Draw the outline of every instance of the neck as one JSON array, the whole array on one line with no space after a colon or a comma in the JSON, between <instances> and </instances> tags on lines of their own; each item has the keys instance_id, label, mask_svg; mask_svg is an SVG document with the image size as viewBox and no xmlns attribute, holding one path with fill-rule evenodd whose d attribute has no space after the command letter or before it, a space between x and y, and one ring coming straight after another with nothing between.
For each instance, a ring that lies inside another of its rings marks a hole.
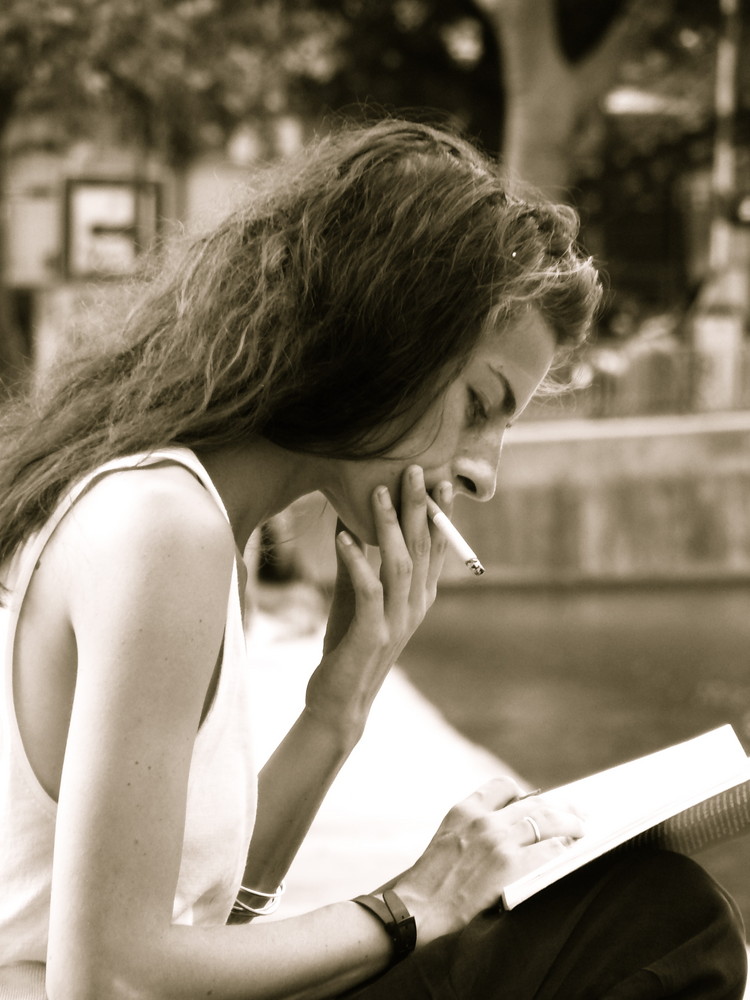
<instances>
[{"instance_id":1,"label":"neck","mask_svg":"<svg viewBox=\"0 0 750 1000\"><path fill-rule=\"evenodd\" d=\"M315 457L285 450L260 437L246 444L228 446L213 450L197 451L198 457L208 472L227 510L238 550L243 551L252 532L264 521L285 508L300 496L315 491L318 487Z\"/></svg>"}]
</instances>

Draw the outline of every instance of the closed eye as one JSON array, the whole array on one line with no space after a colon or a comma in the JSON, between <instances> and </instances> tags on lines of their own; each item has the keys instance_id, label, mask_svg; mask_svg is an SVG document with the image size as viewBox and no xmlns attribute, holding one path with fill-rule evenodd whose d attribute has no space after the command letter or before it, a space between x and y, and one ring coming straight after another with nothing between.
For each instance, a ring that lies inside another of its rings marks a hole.
<instances>
[{"instance_id":1,"label":"closed eye","mask_svg":"<svg viewBox=\"0 0 750 1000\"><path fill-rule=\"evenodd\" d=\"M497 377L501 384L503 389L503 393L502 412L508 419L507 427L511 426L513 422L512 418L514 417L517 411L517 403L514 391L503 371L490 367L493 374Z\"/></svg>"},{"instance_id":2,"label":"closed eye","mask_svg":"<svg viewBox=\"0 0 750 1000\"><path fill-rule=\"evenodd\" d=\"M469 426L477 426L486 422L488 418L488 412L484 403L479 394L469 387L468 390L467 413L467 422Z\"/></svg>"}]
</instances>

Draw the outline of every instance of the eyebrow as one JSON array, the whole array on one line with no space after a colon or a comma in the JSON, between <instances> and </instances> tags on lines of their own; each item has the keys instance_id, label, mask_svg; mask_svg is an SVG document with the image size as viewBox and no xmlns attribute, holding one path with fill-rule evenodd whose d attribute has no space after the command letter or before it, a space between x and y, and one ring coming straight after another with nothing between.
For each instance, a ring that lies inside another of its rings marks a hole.
<instances>
[{"instance_id":1,"label":"eyebrow","mask_svg":"<svg viewBox=\"0 0 750 1000\"><path fill-rule=\"evenodd\" d=\"M517 410L517 401L512 388L507 378L502 371L489 366L491 372L496 376L503 386L504 392L503 402L501 408L501 412L509 418L513 417Z\"/></svg>"}]
</instances>

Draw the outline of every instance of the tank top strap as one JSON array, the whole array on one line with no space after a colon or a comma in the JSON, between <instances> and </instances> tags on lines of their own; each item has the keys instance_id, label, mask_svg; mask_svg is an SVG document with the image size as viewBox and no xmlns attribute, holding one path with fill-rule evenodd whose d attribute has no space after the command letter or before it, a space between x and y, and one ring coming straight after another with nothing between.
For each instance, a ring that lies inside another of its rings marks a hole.
<instances>
[{"instance_id":1,"label":"tank top strap","mask_svg":"<svg viewBox=\"0 0 750 1000\"><path fill-rule=\"evenodd\" d=\"M215 501L225 518L229 523L229 516L222 499L219 493L205 468L192 450L186 447L178 446L155 450L138 457L136 465L140 467L155 464L166 461L182 465L190 470L208 491Z\"/></svg>"}]
</instances>

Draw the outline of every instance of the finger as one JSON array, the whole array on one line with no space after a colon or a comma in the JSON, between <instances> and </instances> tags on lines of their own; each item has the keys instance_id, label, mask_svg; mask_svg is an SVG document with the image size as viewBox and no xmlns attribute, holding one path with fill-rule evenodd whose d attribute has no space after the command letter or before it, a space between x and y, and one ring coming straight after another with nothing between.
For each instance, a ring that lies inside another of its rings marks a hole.
<instances>
[{"instance_id":1,"label":"finger","mask_svg":"<svg viewBox=\"0 0 750 1000\"><path fill-rule=\"evenodd\" d=\"M342 558L342 551L338 543L335 548L336 552L336 586L338 590L343 591L351 590L351 580L346 562ZM337 518L335 532L336 540L342 532L346 532L351 539L355 546L359 548L363 553L366 553L367 548L358 536L349 529L340 518Z\"/></svg>"},{"instance_id":2,"label":"finger","mask_svg":"<svg viewBox=\"0 0 750 1000\"><path fill-rule=\"evenodd\" d=\"M364 550L364 546L360 538L353 532L348 527L341 519L340 517L337 517L336 522L335 535L338 536L343 531L347 532L354 542L359 548Z\"/></svg>"},{"instance_id":3,"label":"finger","mask_svg":"<svg viewBox=\"0 0 750 1000\"><path fill-rule=\"evenodd\" d=\"M431 549L431 533L427 514L425 482L423 469L417 465L412 465L405 470L402 481L400 513L400 521L405 541L413 563L412 580L412 593L423 594L428 573Z\"/></svg>"},{"instance_id":4,"label":"finger","mask_svg":"<svg viewBox=\"0 0 750 1000\"><path fill-rule=\"evenodd\" d=\"M427 589L433 593L437 591L437 586L444 562L448 544L446 536L428 519L431 540L430 559L426 582ZM453 489L451 483L446 481L439 484L433 492L433 498L444 513L450 518L452 517L453 503Z\"/></svg>"},{"instance_id":5,"label":"finger","mask_svg":"<svg viewBox=\"0 0 750 1000\"><path fill-rule=\"evenodd\" d=\"M385 613L390 617L404 617L412 581L412 561L388 487L380 486L373 493L372 502L373 514L381 557L381 566L380 577L383 584Z\"/></svg>"},{"instance_id":6,"label":"finger","mask_svg":"<svg viewBox=\"0 0 750 1000\"><path fill-rule=\"evenodd\" d=\"M545 839L542 834L540 826L534 818L529 815L525 815L521 820L518 825L521 829L521 839L520 844L525 845L536 844Z\"/></svg>"},{"instance_id":7,"label":"finger","mask_svg":"<svg viewBox=\"0 0 750 1000\"><path fill-rule=\"evenodd\" d=\"M336 572L335 587L324 638L324 652L328 653L339 644L350 625L355 612L356 601L353 585L347 564L343 557L339 544L336 544ZM337 518L336 531L336 537L343 531L349 531L341 520ZM348 532L354 542L360 549L365 550L362 544L356 536Z\"/></svg>"},{"instance_id":8,"label":"finger","mask_svg":"<svg viewBox=\"0 0 750 1000\"><path fill-rule=\"evenodd\" d=\"M336 577L336 586L345 590L351 590L351 581L347 566L345 561L342 557L342 552L340 547L337 543L336 548L337 576ZM335 533L336 540L342 532L346 532L351 537L353 542L361 549L363 548L362 544L359 538L350 531L340 518L337 518Z\"/></svg>"},{"instance_id":9,"label":"finger","mask_svg":"<svg viewBox=\"0 0 750 1000\"><path fill-rule=\"evenodd\" d=\"M337 552L348 573L354 593L355 609L356 618L372 624L382 622L383 612L383 588L368 560L350 532L345 530L338 533L336 540Z\"/></svg>"},{"instance_id":10,"label":"finger","mask_svg":"<svg viewBox=\"0 0 750 1000\"><path fill-rule=\"evenodd\" d=\"M545 839L538 843L523 847L523 867L526 871L530 871L568 851L574 841L569 838L554 837Z\"/></svg>"},{"instance_id":11,"label":"finger","mask_svg":"<svg viewBox=\"0 0 750 1000\"><path fill-rule=\"evenodd\" d=\"M521 789L518 783L510 776L501 776L486 782L460 803L458 807L466 813L473 815L492 812L502 809L515 800L521 793Z\"/></svg>"},{"instance_id":12,"label":"finger","mask_svg":"<svg viewBox=\"0 0 750 1000\"><path fill-rule=\"evenodd\" d=\"M537 791L520 795L516 801L510 804L508 809L518 817L528 813L535 815L539 811L547 811L552 814L567 813L577 816L584 824L587 817L574 802L561 797L556 793L548 794Z\"/></svg>"},{"instance_id":13,"label":"finger","mask_svg":"<svg viewBox=\"0 0 750 1000\"><path fill-rule=\"evenodd\" d=\"M521 846L533 845L549 839L558 838L566 842L580 839L584 833L584 827L581 818L570 812L539 808L534 810L529 810L514 823L513 829Z\"/></svg>"}]
</instances>

